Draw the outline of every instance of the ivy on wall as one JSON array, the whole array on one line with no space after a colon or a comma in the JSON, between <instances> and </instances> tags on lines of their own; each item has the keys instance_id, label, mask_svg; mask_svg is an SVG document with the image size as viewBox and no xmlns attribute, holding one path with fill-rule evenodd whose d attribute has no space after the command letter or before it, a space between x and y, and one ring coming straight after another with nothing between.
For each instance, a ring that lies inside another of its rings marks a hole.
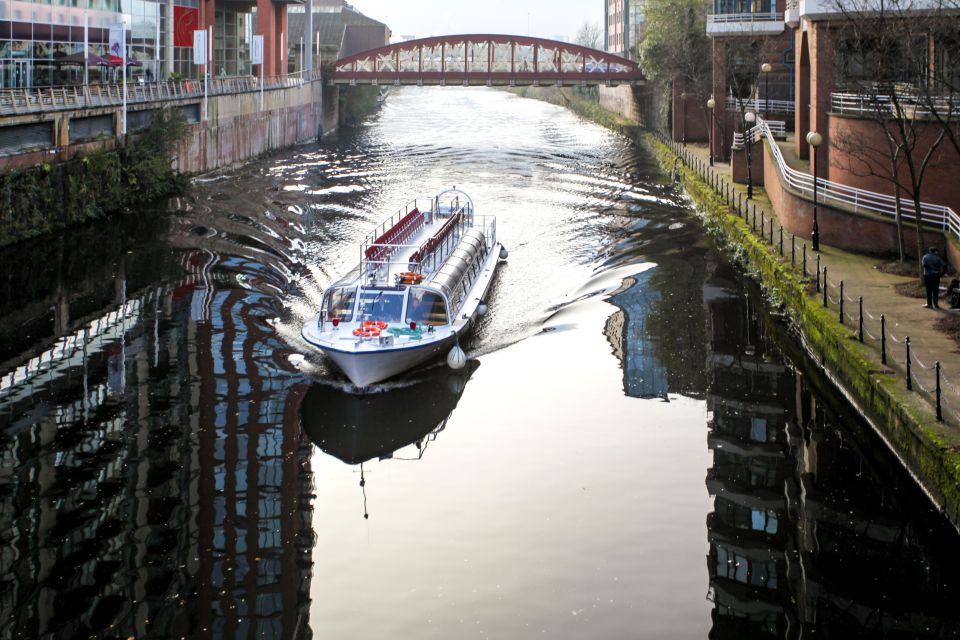
<instances>
[{"instance_id":1,"label":"ivy on wall","mask_svg":"<svg viewBox=\"0 0 960 640\"><path fill-rule=\"evenodd\" d=\"M41 165L28 168L0 172L0 246L5 245L113 213L135 214L136 210L160 198L181 193L187 186L188 178L171 167L170 159L176 146L188 133L187 122L180 112L160 109L144 133L128 138L126 145L117 149L100 151L62 163Z\"/></svg>"}]
</instances>

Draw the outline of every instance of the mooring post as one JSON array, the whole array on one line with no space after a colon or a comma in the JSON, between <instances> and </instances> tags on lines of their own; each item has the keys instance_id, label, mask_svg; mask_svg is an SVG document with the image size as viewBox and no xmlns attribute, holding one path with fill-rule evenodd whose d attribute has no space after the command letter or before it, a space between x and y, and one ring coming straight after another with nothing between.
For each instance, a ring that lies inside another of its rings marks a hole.
<instances>
[{"instance_id":1,"label":"mooring post","mask_svg":"<svg viewBox=\"0 0 960 640\"><path fill-rule=\"evenodd\" d=\"M770 223L770 231L769 242L772 246L774 243L774 220L771 216ZM782 245L781 247L781 255L782 253Z\"/></svg>"},{"instance_id":2,"label":"mooring post","mask_svg":"<svg viewBox=\"0 0 960 640\"><path fill-rule=\"evenodd\" d=\"M941 386L941 366L940 361L936 361L935 365L936 375L936 416L938 421L942 422L943 420L942 414L941 395L942 391Z\"/></svg>"},{"instance_id":3,"label":"mooring post","mask_svg":"<svg viewBox=\"0 0 960 640\"><path fill-rule=\"evenodd\" d=\"M881 360L882 364L887 365L886 346L886 340L885 315L881 314L880 318L881 324Z\"/></svg>"},{"instance_id":4,"label":"mooring post","mask_svg":"<svg viewBox=\"0 0 960 640\"><path fill-rule=\"evenodd\" d=\"M781 258L784 254L784 248L783 244L784 240L783 235L783 228L782 225L779 229L779 252L781 256Z\"/></svg>"},{"instance_id":5,"label":"mooring post","mask_svg":"<svg viewBox=\"0 0 960 640\"><path fill-rule=\"evenodd\" d=\"M826 308L828 307L828 275L827 268L824 264L822 271L823 275L823 285L822 289L823 295L823 307Z\"/></svg>"},{"instance_id":6,"label":"mooring post","mask_svg":"<svg viewBox=\"0 0 960 640\"><path fill-rule=\"evenodd\" d=\"M802 257L802 261L803 275L806 276L807 274L807 245L805 241L803 245Z\"/></svg>"},{"instance_id":7,"label":"mooring post","mask_svg":"<svg viewBox=\"0 0 960 640\"><path fill-rule=\"evenodd\" d=\"M863 301L863 297L859 295L858 300L859 311L858 330L858 334L859 342L863 343L864 339L864 324Z\"/></svg>"},{"instance_id":8,"label":"mooring post","mask_svg":"<svg viewBox=\"0 0 960 640\"><path fill-rule=\"evenodd\" d=\"M906 381L908 390L912 390L911 360L911 348L910 339L908 335L905 339L906 357Z\"/></svg>"},{"instance_id":9,"label":"mooring post","mask_svg":"<svg viewBox=\"0 0 960 640\"><path fill-rule=\"evenodd\" d=\"M840 291L839 300L839 319L841 324L844 324L844 282L841 278L839 285L839 293Z\"/></svg>"},{"instance_id":10,"label":"mooring post","mask_svg":"<svg viewBox=\"0 0 960 640\"><path fill-rule=\"evenodd\" d=\"M821 291L820 272L821 271L820 264L820 256L818 253L817 258L817 272L816 289L817 293Z\"/></svg>"}]
</instances>

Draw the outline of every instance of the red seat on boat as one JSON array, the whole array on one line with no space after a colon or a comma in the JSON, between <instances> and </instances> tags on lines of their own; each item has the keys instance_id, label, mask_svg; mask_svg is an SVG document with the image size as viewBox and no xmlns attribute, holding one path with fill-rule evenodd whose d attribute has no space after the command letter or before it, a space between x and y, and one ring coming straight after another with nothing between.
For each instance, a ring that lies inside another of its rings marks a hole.
<instances>
[{"instance_id":1,"label":"red seat on boat","mask_svg":"<svg viewBox=\"0 0 960 640\"><path fill-rule=\"evenodd\" d=\"M381 261L389 257L394 251L393 247L383 245L402 244L419 230L424 222L424 214L415 208L373 242L364 252L367 260L377 262Z\"/></svg>"}]
</instances>

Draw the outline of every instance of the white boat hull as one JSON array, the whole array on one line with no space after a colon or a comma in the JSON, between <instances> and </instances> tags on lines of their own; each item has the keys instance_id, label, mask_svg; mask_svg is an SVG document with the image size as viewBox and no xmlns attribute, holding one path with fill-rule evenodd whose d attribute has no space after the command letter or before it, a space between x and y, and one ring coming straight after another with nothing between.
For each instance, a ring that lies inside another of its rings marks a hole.
<instances>
[{"instance_id":1,"label":"white boat hull","mask_svg":"<svg viewBox=\"0 0 960 640\"><path fill-rule=\"evenodd\" d=\"M417 347L406 347L390 350L383 350L353 353L328 349L322 349L327 356L343 371L355 386L362 388L388 379L398 374L446 354L455 342L457 336L451 335L445 339L428 343Z\"/></svg>"}]
</instances>

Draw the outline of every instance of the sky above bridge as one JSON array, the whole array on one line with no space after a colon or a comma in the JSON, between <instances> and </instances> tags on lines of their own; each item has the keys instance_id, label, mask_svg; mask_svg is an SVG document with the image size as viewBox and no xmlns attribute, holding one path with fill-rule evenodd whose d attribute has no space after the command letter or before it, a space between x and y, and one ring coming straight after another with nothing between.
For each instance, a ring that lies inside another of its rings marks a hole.
<instances>
[{"instance_id":1,"label":"sky above bridge","mask_svg":"<svg viewBox=\"0 0 960 640\"><path fill-rule=\"evenodd\" d=\"M604 18L604 0L351 0L351 4L364 14L387 24L392 31L394 42L400 41L404 36L424 37L476 33L523 35L574 42L578 30L586 22L594 23L602 29Z\"/></svg>"}]
</instances>

